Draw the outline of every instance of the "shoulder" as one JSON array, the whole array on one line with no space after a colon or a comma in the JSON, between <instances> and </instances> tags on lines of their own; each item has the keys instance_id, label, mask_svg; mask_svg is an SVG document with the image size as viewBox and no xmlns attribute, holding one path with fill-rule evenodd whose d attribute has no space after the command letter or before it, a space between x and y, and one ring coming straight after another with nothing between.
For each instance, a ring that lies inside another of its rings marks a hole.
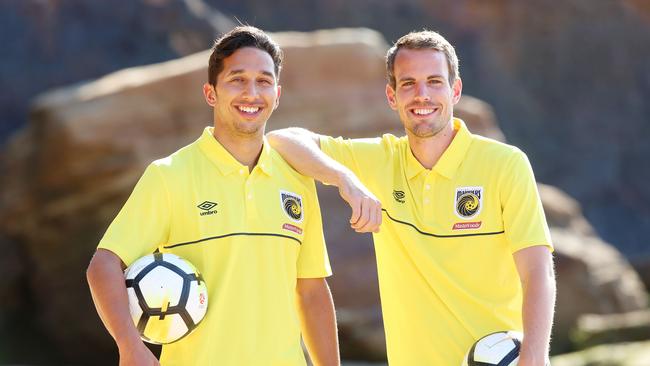
<instances>
[{"instance_id":1,"label":"shoulder","mask_svg":"<svg viewBox=\"0 0 650 366\"><path fill-rule=\"evenodd\" d=\"M155 160L150 164L150 168L157 170L166 176L172 174L177 174L190 167L193 160L197 158L197 153L199 153L199 148L196 142L194 142L181 148L168 156Z\"/></svg>"},{"instance_id":2,"label":"shoulder","mask_svg":"<svg viewBox=\"0 0 650 366\"><path fill-rule=\"evenodd\" d=\"M326 147L347 146L356 149L390 149L401 144L405 137L400 137L390 134L385 134L379 137L355 138L350 138L326 136L321 136L321 146L326 145Z\"/></svg>"},{"instance_id":3,"label":"shoulder","mask_svg":"<svg viewBox=\"0 0 650 366\"><path fill-rule=\"evenodd\" d=\"M273 172L273 178L279 180L284 180L288 184L297 186L307 191L315 190L315 183L313 178L301 174L291 167L289 163L287 163L277 151L271 148L270 153Z\"/></svg>"},{"instance_id":4,"label":"shoulder","mask_svg":"<svg viewBox=\"0 0 650 366\"><path fill-rule=\"evenodd\" d=\"M522 150L515 146L478 135L472 135L472 139L469 151L468 152L470 157L477 158L488 159L500 166L508 165L510 163L515 160L527 159L525 154Z\"/></svg>"},{"instance_id":5,"label":"shoulder","mask_svg":"<svg viewBox=\"0 0 650 366\"><path fill-rule=\"evenodd\" d=\"M466 169L470 169L477 174L494 177L501 183L512 180L514 176L519 176L523 174L532 174L532 169L525 153L518 147L481 136L473 135L471 143L463 163Z\"/></svg>"}]
</instances>

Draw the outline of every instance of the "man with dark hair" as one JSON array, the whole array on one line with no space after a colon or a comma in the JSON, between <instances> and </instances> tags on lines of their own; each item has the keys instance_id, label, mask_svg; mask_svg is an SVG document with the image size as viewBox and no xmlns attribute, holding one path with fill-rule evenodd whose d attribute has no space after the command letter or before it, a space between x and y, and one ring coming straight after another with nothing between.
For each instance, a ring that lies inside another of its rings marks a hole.
<instances>
[{"instance_id":1,"label":"man with dark hair","mask_svg":"<svg viewBox=\"0 0 650 366\"><path fill-rule=\"evenodd\" d=\"M404 138L391 135L367 139L334 138L295 128L271 132L268 137L271 144L299 172L338 187L342 196L352 207L351 225L357 232L373 232L389 362L391 366L432 365L460 365L464 354L476 340L490 333L505 330L523 330L524 336L518 366L542 366L547 360L555 294L555 283L551 256L552 244L531 168L525 154L515 147L471 134L461 120L453 117L453 108L460 98L462 87L455 50L438 32L422 31L405 35L388 51L386 96L390 107L397 112L406 132Z\"/></svg>"},{"instance_id":2,"label":"man with dark hair","mask_svg":"<svg viewBox=\"0 0 650 366\"><path fill-rule=\"evenodd\" d=\"M149 165L128 200L103 237L87 271L91 292L100 317L119 347L120 365L159 365L158 361L142 342L130 316L123 269L138 258L156 250L176 254L194 264L202 274L208 288L209 306L205 317L192 334L175 343L163 346L160 364L166 365L306 365L301 345L301 332L314 365L339 365L335 316L330 292L325 279L331 272L323 236L320 211L313 180L296 173L264 140L265 123L278 104L280 93L278 82L282 59L281 49L261 30L251 27L237 27L216 42L209 63L209 80L203 87L205 100L213 109L213 127L206 127L198 140L172 154Z\"/></svg>"}]
</instances>

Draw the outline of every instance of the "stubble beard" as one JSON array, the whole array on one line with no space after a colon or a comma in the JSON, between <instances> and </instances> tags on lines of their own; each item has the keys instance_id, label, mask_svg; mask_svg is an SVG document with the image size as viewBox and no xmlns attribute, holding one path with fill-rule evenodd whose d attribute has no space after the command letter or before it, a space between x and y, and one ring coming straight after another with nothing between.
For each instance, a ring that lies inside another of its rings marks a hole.
<instances>
[{"instance_id":1,"label":"stubble beard","mask_svg":"<svg viewBox=\"0 0 650 366\"><path fill-rule=\"evenodd\" d=\"M233 126L234 133L241 136L246 137L250 137L255 136L259 134L263 134L264 132L265 123L249 122L235 122Z\"/></svg>"},{"instance_id":2,"label":"stubble beard","mask_svg":"<svg viewBox=\"0 0 650 366\"><path fill-rule=\"evenodd\" d=\"M426 138L433 137L442 132L449 121L449 117L445 120L444 116L440 118L436 118L434 121L426 122L414 123L406 127L409 132L416 137L421 138Z\"/></svg>"}]
</instances>

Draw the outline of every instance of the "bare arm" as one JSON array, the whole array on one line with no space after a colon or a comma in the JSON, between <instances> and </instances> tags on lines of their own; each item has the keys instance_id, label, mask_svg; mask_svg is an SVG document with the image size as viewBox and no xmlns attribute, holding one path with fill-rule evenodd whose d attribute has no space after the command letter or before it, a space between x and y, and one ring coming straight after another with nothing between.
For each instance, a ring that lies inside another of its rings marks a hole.
<instances>
[{"instance_id":1,"label":"bare arm","mask_svg":"<svg viewBox=\"0 0 650 366\"><path fill-rule=\"evenodd\" d=\"M90 288L92 297L99 315L106 328L114 339L118 347L120 356L120 366L135 365L160 365L155 357L143 343L131 318L128 306L128 299L123 270L124 266L119 257L110 251L99 248L93 257L87 270L87 278Z\"/></svg>"},{"instance_id":2,"label":"bare arm","mask_svg":"<svg viewBox=\"0 0 650 366\"><path fill-rule=\"evenodd\" d=\"M337 186L341 197L351 206L352 212L350 220L351 227L358 232L378 232L382 220L381 203L360 181L352 171L328 156L320 150L320 135L314 133L305 129L297 128L288 128L267 133L267 138L272 147L297 171L302 174L313 178L323 183Z\"/></svg>"},{"instance_id":3,"label":"bare arm","mask_svg":"<svg viewBox=\"0 0 650 366\"><path fill-rule=\"evenodd\" d=\"M329 288L324 278L313 278L311 279L298 279L297 288L297 293L298 307L304 341L313 362L315 366L340 366L336 321L333 302Z\"/></svg>"},{"instance_id":4,"label":"bare arm","mask_svg":"<svg viewBox=\"0 0 650 366\"><path fill-rule=\"evenodd\" d=\"M521 280L523 291L523 305L522 310L523 314L524 336L519 362L519 366L541 366L546 364L548 358L550 337L553 319L556 289L552 257L547 247L543 246L533 246L518 251L513 254L516 266Z\"/></svg>"}]
</instances>

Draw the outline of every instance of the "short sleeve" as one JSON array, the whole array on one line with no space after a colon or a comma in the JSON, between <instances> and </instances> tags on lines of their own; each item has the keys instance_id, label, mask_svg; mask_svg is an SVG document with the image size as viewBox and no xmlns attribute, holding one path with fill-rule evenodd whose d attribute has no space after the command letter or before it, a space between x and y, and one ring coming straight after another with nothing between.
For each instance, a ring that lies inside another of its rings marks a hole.
<instances>
[{"instance_id":1,"label":"short sleeve","mask_svg":"<svg viewBox=\"0 0 650 366\"><path fill-rule=\"evenodd\" d=\"M147 168L135 187L129 198L111 224L97 247L109 250L116 254L127 266L141 256L152 253L160 245L166 243L169 233L170 219L169 198L162 175L157 166L151 163Z\"/></svg>"},{"instance_id":2,"label":"short sleeve","mask_svg":"<svg viewBox=\"0 0 650 366\"><path fill-rule=\"evenodd\" d=\"M525 154L518 149L510 158L500 188L505 235L507 239L512 253L527 247L541 245L547 246L552 252L553 248L550 234L532 169L530 164Z\"/></svg>"},{"instance_id":3,"label":"short sleeve","mask_svg":"<svg viewBox=\"0 0 650 366\"><path fill-rule=\"evenodd\" d=\"M309 191L307 195L305 195L308 199L304 204L306 210L303 241L301 245L297 265L297 278L321 278L330 276L332 272L325 243L322 224L322 218L314 181L311 180Z\"/></svg>"},{"instance_id":4,"label":"short sleeve","mask_svg":"<svg viewBox=\"0 0 650 366\"><path fill-rule=\"evenodd\" d=\"M320 146L322 151L333 159L347 167L364 182L367 182L369 178L373 176L373 173L381 162L387 162L388 156L386 146L382 138L345 139L341 137L320 136Z\"/></svg>"}]
</instances>

